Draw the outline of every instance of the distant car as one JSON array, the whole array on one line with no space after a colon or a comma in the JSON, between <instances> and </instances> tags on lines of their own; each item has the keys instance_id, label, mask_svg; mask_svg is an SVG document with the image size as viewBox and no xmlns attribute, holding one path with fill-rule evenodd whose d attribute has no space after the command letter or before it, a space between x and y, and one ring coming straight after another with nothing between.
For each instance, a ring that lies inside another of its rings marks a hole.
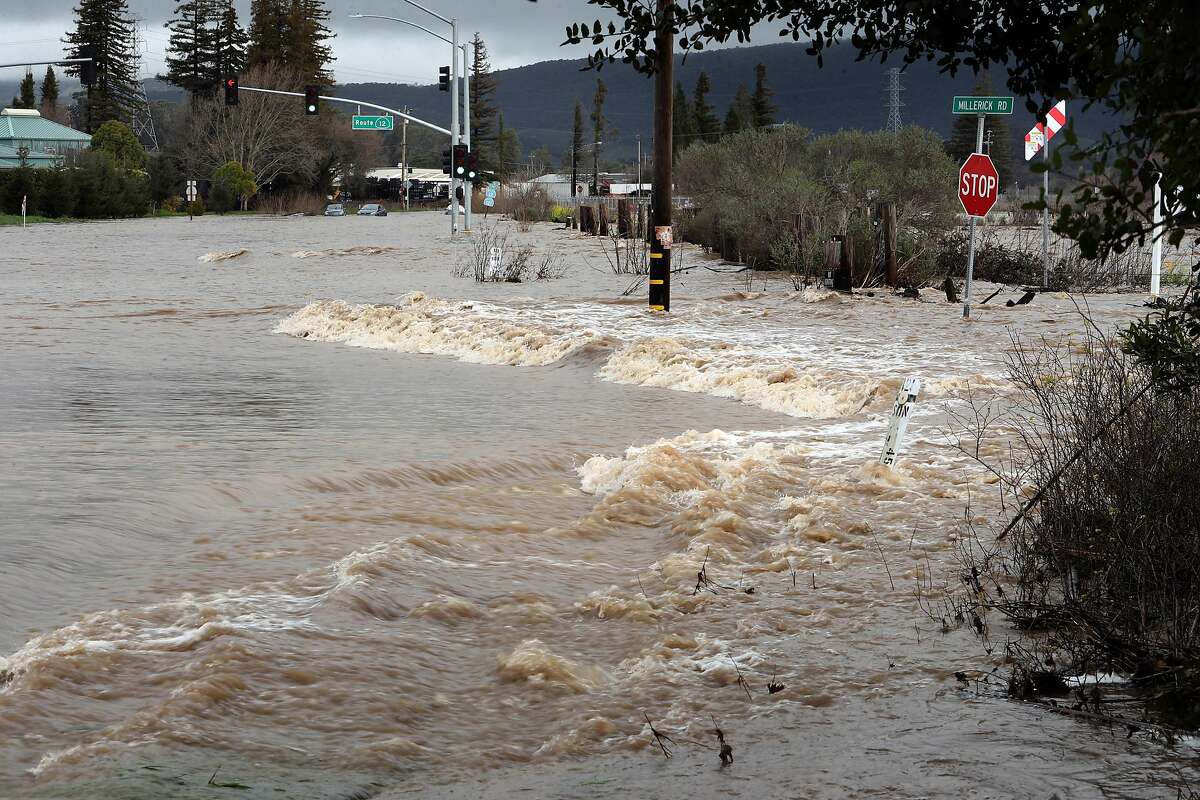
<instances>
[{"instance_id":1,"label":"distant car","mask_svg":"<svg viewBox=\"0 0 1200 800\"><path fill-rule=\"evenodd\" d=\"M345 216L345 210L342 204L338 203L326 205L324 213L325 216Z\"/></svg>"},{"instance_id":2,"label":"distant car","mask_svg":"<svg viewBox=\"0 0 1200 800\"><path fill-rule=\"evenodd\" d=\"M364 216L387 216L388 212L382 205L373 203L361 206L357 212L357 215Z\"/></svg>"}]
</instances>

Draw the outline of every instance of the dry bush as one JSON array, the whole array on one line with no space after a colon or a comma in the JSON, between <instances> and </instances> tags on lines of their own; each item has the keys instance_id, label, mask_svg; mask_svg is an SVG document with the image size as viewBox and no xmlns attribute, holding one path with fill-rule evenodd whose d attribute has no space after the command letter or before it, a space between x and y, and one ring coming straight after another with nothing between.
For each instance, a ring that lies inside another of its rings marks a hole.
<instances>
[{"instance_id":1,"label":"dry bush","mask_svg":"<svg viewBox=\"0 0 1200 800\"><path fill-rule=\"evenodd\" d=\"M534 248L528 245L510 245L509 233L494 226L480 226L471 238L469 248L459 248L458 255L466 257L457 259L451 273L456 277L472 276L477 283L498 282L519 283L527 280L532 276L536 280L558 279L567 272L562 254L554 252L543 254L540 258L535 255ZM499 250L499 263L493 268L491 251L495 248Z\"/></svg>"},{"instance_id":2,"label":"dry bush","mask_svg":"<svg viewBox=\"0 0 1200 800\"><path fill-rule=\"evenodd\" d=\"M264 213L275 215L286 215L295 214L318 215L322 213L326 203L326 199L319 194L312 192L298 191L264 196L259 196L256 201L256 209Z\"/></svg>"},{"instance_id":3,"label":"dry bush","mask_svg":"<svg viewBox=\"0 0 1200 800\"><path fill-rule=\"evenodd\" d=\"M524 229L534 222L550 220L554 207L544 190L540 187L527 184L526 185L505 189L497 199L496 212L508 215Z\"/></svg>"},{"instance_id":4,"label":"dry bush","mask_svg":"<svg viewBox=\"0 0 1200 800\"><path fill-rule=\"evenodd\" d=\"M649 274L649 243L644 237L636 236L625 238L621 236L616 221L609 223L608 233L603 242L603 252L614 274L645 275Z\"/></svg>"},{"instance_id":5,"label":"dry bush","mask_svg":"<svg viewBox=\"0 0 1200 800\"><path fill-rule=\"evenodd\" d=\"M1008 690L1018 697L1066 691L1066 676L1113 672L1123 675L1135 689L1153 687L1140 696L1164 723L1192 729L1200 727L1200 508L1195 501L1195 480L1200 471L1200 392L1195 388L1169 389L1152 382L1149 370L1115 348L1110 340L1095 331L1082 342L1015 342L1009 373L1019 392L1016 402L1001 416L996 400L974 404L967 417L960 417L963 451L979 459L997 478L1008 522L1000 532L973 530L960 546L962 591L932 616L971 621L982 635L987 610L998 610L1026 635L1006 648L1012 670ZM1015 455L1003 464L980 456L980 443L997 432L1016 438Z\"/></svg>"}]
</instances>

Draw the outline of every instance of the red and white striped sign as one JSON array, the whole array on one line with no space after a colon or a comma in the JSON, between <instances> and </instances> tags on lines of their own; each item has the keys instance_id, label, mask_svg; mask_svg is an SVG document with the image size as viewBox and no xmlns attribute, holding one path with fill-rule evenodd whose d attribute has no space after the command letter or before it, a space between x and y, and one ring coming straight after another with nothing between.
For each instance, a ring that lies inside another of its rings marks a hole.
<instances>
[{"instance_id":1,"label":"red and white striped sign","mask_svg":"<svg viewBox=\"0 0 1200 800\"><path fill-rule=\"evenodd\" d=\"M1029 160L1040 151L1047 141L1055 135L1066 123L1065 100L1059 102L1048 111L1046 124L1038 123L1025 135L1025 160Z\"/></svg>"}]
</instances>

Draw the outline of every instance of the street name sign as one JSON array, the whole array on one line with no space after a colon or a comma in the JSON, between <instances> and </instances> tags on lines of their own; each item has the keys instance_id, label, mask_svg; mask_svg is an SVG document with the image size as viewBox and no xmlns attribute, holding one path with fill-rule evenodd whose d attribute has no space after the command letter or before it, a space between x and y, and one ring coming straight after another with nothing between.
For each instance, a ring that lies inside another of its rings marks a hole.
<instances>
[{"instance_id":1,"label":"street name sign","mask_svg":"<svg viewBox=\"0 0 1200 800\"><path fill-rule=\"evenodd\" d=\"M953 96L952 110L953 114L978 114L1011 115L1014 110L1014 97L955 96Z\"/></svg>"},{"instance_id":2,"label":"street name sign","mask_svg":"<svg viewBox=\"0 0 1200 800\"><path fill-rule=\"evenodd\" d=\"M394 121L392 116L357 115L352 116L352 130L368 130L389 131L393 130Z\"/></svg>"},{"instance_id":3,"label":"street name sign","mask_svg":"<svg viewBox=\"0 0 1200 800\"><path fill-rule=\"evenodd\" d=\"M960 169L959 178L959 198L966 213L972 217L985 217L998 200L998 174L992 161L987 155L976 153L968 157Z\"/></svg>"}]
</instances>

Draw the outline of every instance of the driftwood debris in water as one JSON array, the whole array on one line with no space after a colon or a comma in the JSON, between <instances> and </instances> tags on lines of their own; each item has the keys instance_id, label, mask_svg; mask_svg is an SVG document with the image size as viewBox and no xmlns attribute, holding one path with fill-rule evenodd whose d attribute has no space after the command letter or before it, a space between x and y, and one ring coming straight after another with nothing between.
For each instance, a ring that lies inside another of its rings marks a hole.
<instances>
[{"instance_id":1,"label":"driftwood debris in water","mask_svg":"<svg viewBox=\"0 0 1200 800\"><path fill-rule=\"evenodd\" d=\"M673 746L675 743L670 737L660 733L654 726L647 714L643 712L647 724L656 742L666 758L672 757L672 751L668 745L669 744Z\"/></svg>"},{"instance_id":2,"label":"driftwood debris in water","mask_svg":"<svg viewBox=\"0 0 1200 800\"><path fill-rule=\"evenodd\" d=\"M727 743L724 733L717 723L713 716L714 732L720 745L719 756L722 766L729 766L733 764L732 747Z\"/></svg>"}]
</instances>

